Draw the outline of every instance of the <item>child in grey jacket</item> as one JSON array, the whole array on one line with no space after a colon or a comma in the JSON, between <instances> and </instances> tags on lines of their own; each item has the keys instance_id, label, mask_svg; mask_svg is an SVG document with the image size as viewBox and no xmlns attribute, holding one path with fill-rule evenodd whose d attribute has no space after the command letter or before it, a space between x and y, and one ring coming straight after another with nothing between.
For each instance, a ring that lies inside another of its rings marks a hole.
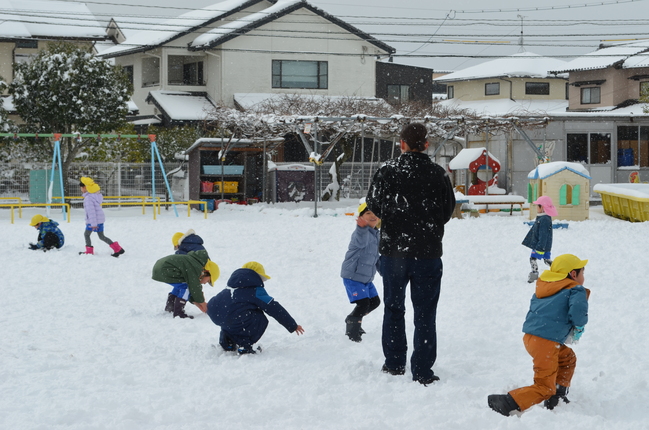
<instances>
[{"instance_id":1,"label":"child in grey jacket","mask_svg":"<svg viewBox=\"0 0 649 430\"><path fill-rule=\"evenodd\" d=\"M348 315L345 321L346 325L346 334L353 342L361 342L364 332L361 326L363 317L378 307L380 303L377 290L372 282L377 269L377 265L379 258L379 232L378 227L380 220L374 213L368 210L367 205L363 202L358 209L357 225L351 237L350 243L341 268L341 276L347 292L350 303L356 305L351 314Z\"/></svg>"}]
</instances>

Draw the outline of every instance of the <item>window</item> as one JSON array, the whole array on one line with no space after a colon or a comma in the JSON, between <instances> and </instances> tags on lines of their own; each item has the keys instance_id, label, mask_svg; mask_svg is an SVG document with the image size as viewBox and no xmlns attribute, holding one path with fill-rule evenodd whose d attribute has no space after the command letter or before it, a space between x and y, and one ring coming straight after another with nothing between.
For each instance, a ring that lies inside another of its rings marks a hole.
<instances>
[{"instance_id":1,"label":"window","mask_svg":"<svg viewBox=\"0 0 649 430\"><path fill-rule=\"evenodd\" d=\"M449 99L453 99L454 97L454 86L448 86L447 89L447 98Z\"/></svg>"},{"instance_id":2,"label":"window","mask_svg":"<svg viewBox=\"0 0 649 430\"><path fill-rule=\"evenodd\" d=\"M130 84L133 85L134 81L134 67L133 65L129 65L127 66L122 66L125 73L127 74Z\"/></svg>"},{"instance_id":3,"label":"window","mask_svg":"<svg viewBox=\"0 0 649 430\"><path fill-rule=\"evenodd\" d=\"M401 103L406 102L410 100L410 87L407 85L387 85L388 95L388 101L395 103Z\"/></svg>"},{"instance_id":4,"label":"window","mask_svg":"<svg viewBox=\"0 0 649 430\"><path fill-rule=\"evenodd\" d=\"M644 97L645 98L649 97L649 81L644 81L646 82L640 82L640 97Z\"/></svg>"},{"instance_id":5,"label":"window","mask_svg":"<svg viewBox=\"0 0 649 430\"><path fill-rule=\"evenodd\" d=\"M550 84L545 82L525 82L525 94L530 95L550 95Z\"/></svg>"},{"instance_id":6,"label":"window","mask_svg":"<svg viewBox=\"0 0 649 430\"><path fill-rule=\"evenodd\" d=\"M528 203L532 203L537 200L538 196L538 183L533 184L529 183L528 184L528 197L527 199Z\"/></svg>"},{"instance_id":7,"label":"window","mask_svg":"<svg viewBox=\"0 0 649 430\"><path fill-rule=\"evenodd\" d=\"M22 54L16 53L14 56L14 62L19 64L26 63L31 63L36 56L38 55L36 54Z\"/></svg>"},{"instance_id":8,"label":"window","mask_svg":"<svg viewBox=\"0 0 649 430\"><path fill-rule=\"evenodd\" d=\"M617 166L630 166L649 167L649 127L645 126L618 126L617 131Z\"/></svg>"},{"instance_id":9,"label":"window","mask_svg":"<svg viewBox=\"0 0 649 430\"><path fill-rule=\"evenodd\" d=\"M142 87L156 86L160 84L160 59L156 57L146 57L142 59Z\"/></svg>"},{"instance_id":10,"label":"window","mask_svg":"<svg viewBox=\"0 0 649 430\"><path fill-rule=\"evenodd\" d=\"M600 103L600 94L601 90L600 87L591 87L587 88L581 88L581 104L596 104Z\"/></svg>"},{"instance_id":11,"label":"window","mask_svg":"<svg viewBox=\"0 0 649 430\"><path fill-rule=\"evenodd\" d=\"M567 83L565 85L565 99L568 100L569 100L569 91L570 85L571 84Z\"/></svg>"},{"instance_id":12,"label":"window","mask_svg":"<svg viewBox=\"0 0 649 430\"><path fill-rule=\"evenodd\" d=\"M564 184L560 187L559 194L559 205L563 206L567 205L571 205L575 206L579 205L580 199L580 185L572 185Z\"/></svg>"},{"instance_id":13,"label":"window","mask_svg":"<svg viewBox=\"0 0 649 430\"><path fill-rule=\"evenodd\" d=\"M485 84L485 95L499 95L500 93L500 83L489 83Z\"/></svg>"},{"instance_id":14,"label":"window","mask_svg":"<svg viewBox=\"0 0 649 430\"><path fill-rule=\"evenodd\" d=\"M38 47L38 41L36 40L19 40L15 42L15 47L18 48L24 48L37 49Z\"/></svg>"},{"instance_id":15,"label":"window","mask_svg":"<svg viewBox=\"0 0 649 430\"><path fill-rule=\"evenodd\" d=\"M328 63L324 61L305 61L283 60L272 60L272 88L293 88L328 89Z\"/></svg>"},{"instance_id":16,"label":"window","mask_svg":"<svg viewBox=\"0 0 649 430\"><path fill-rule=\"evenodd\" d=\"M573 133L567 135L567 161L572 162L579 162L589 164L606 164L610 162L611 154L611 133Z\"/></svg>"},{"instance_id":17,"label":"window","mask_svg":"<svg viewBox=\"0 0 649 430\"><path fill-rule=\"evenodd\" d=\"M168 85L190 85L199 86L204 85L204 63L201 57L191 56L169 56L168 57Z\"/></svg>"}]
</instances>

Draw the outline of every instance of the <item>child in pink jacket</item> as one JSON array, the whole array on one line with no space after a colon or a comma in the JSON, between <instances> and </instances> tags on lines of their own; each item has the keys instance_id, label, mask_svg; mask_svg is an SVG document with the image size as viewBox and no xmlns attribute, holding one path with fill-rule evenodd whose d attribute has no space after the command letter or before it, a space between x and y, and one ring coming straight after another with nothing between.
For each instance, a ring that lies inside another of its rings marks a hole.
<instances>
[{"instance_id":1,"label":"child in pink jacket","mask_svg":"<svg viewBox=\"0 0 649 430\"><path fill-rule=\"evenodd\" d=\"M103 200L103 196L100 191L100 187L90 177L82 177L80 180L80 185L83 197L83 204L85 212L85 220L86 228L84 234L86 247L86 251L78 254L94 254L94 249L91 243L90 237L92 232L97 232L99 239L103 241L109 245L113 251L112 257L118 257L126 252L118 243L113 241L104 235L104 228L105 216L101 205Z\"/></svg>"}]
</instances>

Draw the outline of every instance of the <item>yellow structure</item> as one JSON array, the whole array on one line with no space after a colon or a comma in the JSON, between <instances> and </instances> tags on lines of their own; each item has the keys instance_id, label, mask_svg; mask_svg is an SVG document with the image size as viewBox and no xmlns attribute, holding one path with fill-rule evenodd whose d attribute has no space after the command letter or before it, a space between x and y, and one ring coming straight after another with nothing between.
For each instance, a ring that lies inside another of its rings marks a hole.
<instances>
[{"instance_id":1,"label":"yellow structure","mask_svg":"<svg viewBox=\"0 0 649 430\"><path fill-rule=\"evenodd\" d=\"M644 222L649 221L649 184L644 184L635 183L631 184L596 184L593 191L601 194L604 211L607 215L633 222Z\"/></svg>"},{"instance_id":2,"label":"yellow structure","mask_svg":"<svg viewBox=\"0 0 649 430\"><path fill-rule=\"evenodd\" d=\"M558 212L556 219L565 220L581 221L589 218L589 205L590 177L589 173L581 163L561 162L551 162L542 164L528 174L529 183L528 188L528 203L530 203L530 220L537 217L536 206L531 203L543 195L550 196Z\"/></svg>"}]
</instances>

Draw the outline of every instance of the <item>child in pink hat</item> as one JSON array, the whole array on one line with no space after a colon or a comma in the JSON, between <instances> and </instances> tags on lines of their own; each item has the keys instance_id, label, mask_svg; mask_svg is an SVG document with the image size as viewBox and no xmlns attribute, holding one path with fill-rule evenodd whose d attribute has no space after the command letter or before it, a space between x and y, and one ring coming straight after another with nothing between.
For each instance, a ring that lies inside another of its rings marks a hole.
<instances>
[{"instance_id":1,"label":"child in pink hat","mask_svg":"<svg viewBox=\"0 0 649 430\"><path fill-rule=\"evenodd\" d=\"M532 283L538 279L538 267L537 260L542 260L550 267L552 263L551 256L551 251L553 236L552 217L559 215L555 206L554 206L551 198L547 196L542 196L532 203L537 205L537 217L532 227L524 239L522 244L532 250L530 258L531 270L528 277L528 283Z\"/></svg>"}]
</instances>

